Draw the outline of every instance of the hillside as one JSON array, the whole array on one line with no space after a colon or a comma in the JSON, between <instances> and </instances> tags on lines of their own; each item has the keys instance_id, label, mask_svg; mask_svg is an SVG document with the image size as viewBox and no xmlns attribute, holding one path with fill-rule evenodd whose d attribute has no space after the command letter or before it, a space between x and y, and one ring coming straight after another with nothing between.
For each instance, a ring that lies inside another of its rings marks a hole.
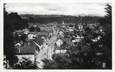
<instances>
[{"instance_id":1,"label":"hillside","mask_svg":"<svg viewBox=\"0 0 115 72\"><path fill-rule=\"evenodd\" d=\"M30 14L26 14L24 15L20 15L23 19L27 19L29 21L27 22L36 23L42 23L40 24L45 23L55 22L62 23L63 21L69 23L88 23L86 24L93 23L98 23L98 20L103 17L93 16L77 16L63 15L30 15L32 14L28 15Z\"/></svg>"}]
</instances>

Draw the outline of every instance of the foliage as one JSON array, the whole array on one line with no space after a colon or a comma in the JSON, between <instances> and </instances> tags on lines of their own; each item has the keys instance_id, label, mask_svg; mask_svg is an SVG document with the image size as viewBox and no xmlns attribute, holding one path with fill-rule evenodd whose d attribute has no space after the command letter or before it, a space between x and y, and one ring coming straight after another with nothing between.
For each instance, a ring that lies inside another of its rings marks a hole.
<instances>
[{"instance_id":1,"label":"foliage","mask_svg":"<svg viewBox=\"0 0 115 72\"><path fill-rule=\"evenodd\" d=\"M70 64L71 64L71 60L69 58L66 54L60 54L62 55L58 54L54 54L53 56L53 60L48 60L46 59L42 60L46 63L45 64L44 68L47 69L65 69L69 68Z\"/></svg>"},{"instance_id":2,"label":"foliage","mask_svg":"<svg viewBox=\"0 0 115 72\"><path fill-rule=\"evenodd\" d=\"M14 47L14 43L13 43L15 39L14 40L13 33L16 29L17 30L22 29L26 27L27 27L27 21L23 19L16 13L8 13L5 9L4 7L4 56L5 54L8 61L9 59L9 63L12 67L15 62L16 64L17 58L14 54L15 54L16 50Z\"/></svg>"}]
</instances>

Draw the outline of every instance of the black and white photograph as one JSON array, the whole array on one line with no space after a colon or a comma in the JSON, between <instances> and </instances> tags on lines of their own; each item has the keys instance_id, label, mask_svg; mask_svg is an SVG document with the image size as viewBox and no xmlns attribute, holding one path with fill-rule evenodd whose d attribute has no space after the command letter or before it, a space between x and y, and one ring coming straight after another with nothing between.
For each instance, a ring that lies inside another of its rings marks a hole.
<instances>
[{"instance_id":1,"label":"black and white photograph","mask_svg":"<svg viewBox=\"0 0 115 72\"><path fill-rule=\"evenodd\" d=\"M62 69L82 70L86 69L91 70L101 70L99 69L108 70L112 70L112 0L81 0L77 0L74 2L64 2L58 1L50 2L41 2L37 1L39 2L33 2L34 3L28 2L23 3L13 2L9 2L3 3L3 67L4 69L13 70L28 70L32 69L37 70L52 70L59 69L64 70ZM74 0L69 0L72 1Z\"/></svg>"}]
</instances>

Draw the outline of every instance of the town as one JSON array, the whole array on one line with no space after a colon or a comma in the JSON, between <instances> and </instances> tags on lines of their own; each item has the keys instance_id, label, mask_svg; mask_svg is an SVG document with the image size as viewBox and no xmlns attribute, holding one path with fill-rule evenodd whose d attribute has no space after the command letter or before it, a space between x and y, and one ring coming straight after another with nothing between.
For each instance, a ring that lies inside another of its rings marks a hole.
<instances>
[{"instance_id":1,"label":"town","mask_svg":"<svg viewBox=\"0 0 115 72\"><path fill-rule=\"evenodd\" d=\"M99 17L97 16L75 16L67 15L69 16L63 15L18 15L18 13L8 13L4 7L4 17L5 27L4 25L5 33L5 43L4 48L5 46L4 53L4 68L9 69L111 69L111 64L112 60L111 55L111 30L111 26L110 17L109 19L107 18L112 16ZM101 25L104 24L108 24L108 26ZM111 6L107 4L108 8ZM105 27L108 27L108 31L107 28ZM110 37L110 39L107 38Z\"/></svg>"}]
</instances>

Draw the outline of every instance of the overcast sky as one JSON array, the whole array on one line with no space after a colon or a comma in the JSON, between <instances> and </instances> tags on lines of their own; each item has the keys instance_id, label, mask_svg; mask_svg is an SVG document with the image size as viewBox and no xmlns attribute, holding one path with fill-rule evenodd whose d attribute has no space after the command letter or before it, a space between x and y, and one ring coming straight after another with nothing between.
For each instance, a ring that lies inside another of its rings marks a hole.
<instances>
[{"instance_id":1,"label":"overcast sky","mask_svg":"<svg viewBox=\"0 0 115 72\"><path fill-rule=\"evenodd\" d=\"M6 10L9 12L18 12L18 14L40 14L45 15L43 14L47 15L45 14L50 15L52 14L57 15L55 14L60 15L77 15L75 16L80 15L91 15L100 16L104 16L105 14L105 9L104 9L106 4L108 3L111 4L111 0L77 0L73 2L72 1L74 0L70 0L71 2L53 2L53 3L51 2L47 3L49 2L34 3L6 3Z\"/></svg>"}]
</instances>

